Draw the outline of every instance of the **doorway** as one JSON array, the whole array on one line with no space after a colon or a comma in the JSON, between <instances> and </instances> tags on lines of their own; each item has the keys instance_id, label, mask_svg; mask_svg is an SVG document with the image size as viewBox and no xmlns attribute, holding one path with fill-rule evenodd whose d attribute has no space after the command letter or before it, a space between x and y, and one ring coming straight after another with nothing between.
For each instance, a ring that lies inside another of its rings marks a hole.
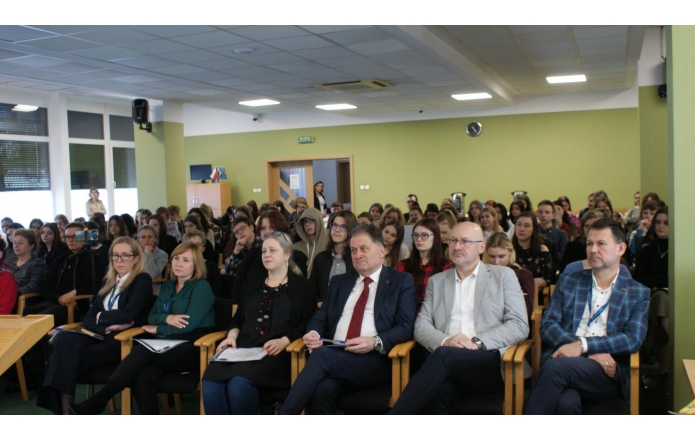
<instances>
[{"instance_id":1,"label":"doorway","mask_svg":"<svg viewBox=\"0 0 695 442\"><path fill-rule=\"evenodd\" d=\"M266 177L268 201L273 202L278 200L282 201L289 212L294 213L294 202L298 196L306 198L309 207L313 207L314 195L313 185L317 181L324 181L324 194L328 208L333 201L341 201L345 209L354 208L353 183L352 156L333 156L329 157L307 157L287 159L266 160Z\"/></svg>"}]
</instances>

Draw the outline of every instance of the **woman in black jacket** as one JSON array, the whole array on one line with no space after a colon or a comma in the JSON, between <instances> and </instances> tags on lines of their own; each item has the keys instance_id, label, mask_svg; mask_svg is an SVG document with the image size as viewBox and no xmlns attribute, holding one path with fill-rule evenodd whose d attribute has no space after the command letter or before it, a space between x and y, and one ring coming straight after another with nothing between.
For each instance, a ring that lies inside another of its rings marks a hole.
<instances>
[{"instance_id":1,"label":"woman in black jacket","mask_svg":"<svg viewBox=\"0 0 695 442\"><path fill-rule=\"evenodd\" d=\"M314 208L320 211L323 216L327 213L327 203L323 194L324 187L324 183L321 181L317 181L314 186Z\"/></svg>"},{"instance_id":2,"label":"woman in black jacket","mask_svg":"<svg viewBox=\"0 0 695 442\"><path fill-rule=\"evenodd\" d=\"M325 297L328 293L328 287L331 277L336 275L350 272L354 270L349 245L352 230L357 226L357 221L353 213L349 211L343 210L335 213L330 216L328 222L328 244L325 250L317 254L314 260L310 279L315 285L318 296L318 307L320 307Z\"/></svg>"},{"instance_id":3,"label":"woman in black jacket","mask_svg":"<svg viewBox=\"0 0 695 442\"><path fill-rule=\"evenodd\" d=\"M85 329L102 336L103 340L79 333L60 332L52 338L53 352L48 361L43 386L39 391L37 405L52 410L56 414L69 414L68 404L74 401L75 388L79 374L88 372L97 368L120 363L120 343L113 339L114 334L133 326L138 327L146 323L152 292L152 279L146 272L144 255L138 243L130 237L119 237L113 243L109 253L111 261L104 285L83 319Z\"/></svg>"},{"instance_id":4,"label":"woman in black jacket","mask_svg":"<svg viewBox=\"0 0 695 442\"><path fill-rule=\"evenodd\" d=\"M232 319L227 337L217 348L218 352L227 348L262 348L268 355L259 360L240 362L212 362L205 372L202 383L203 399L206 414L257 414L259 405L258 388L290 388L290 354L284 351L291 342L303 336L308 322L315 311L315 293L313 285L301 275L300 269L292 260L292 242L288 234L281 232L273 232L263 241L262 256L265 272L250 279L243 285L242 300Z\"/></svg>"}]
</instances>

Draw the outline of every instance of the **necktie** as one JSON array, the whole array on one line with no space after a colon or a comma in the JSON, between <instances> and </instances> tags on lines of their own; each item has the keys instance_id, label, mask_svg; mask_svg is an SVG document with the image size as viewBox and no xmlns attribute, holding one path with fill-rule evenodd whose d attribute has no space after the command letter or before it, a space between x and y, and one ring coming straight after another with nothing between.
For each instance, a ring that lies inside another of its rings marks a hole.
<instances>
[{"instance_id":1,"label":"necktie","mask_svg":"<svg viewBox=\"0 0 695 442\"><path fill-rule=\"evenodd\" d=\"M355 305L347 333L346 339L351 339L360 336L363 318L365 309L369 295L369 285L373 280L367 276L364 280L364 287L356 304Z\"/></svg>"}]
</instances>

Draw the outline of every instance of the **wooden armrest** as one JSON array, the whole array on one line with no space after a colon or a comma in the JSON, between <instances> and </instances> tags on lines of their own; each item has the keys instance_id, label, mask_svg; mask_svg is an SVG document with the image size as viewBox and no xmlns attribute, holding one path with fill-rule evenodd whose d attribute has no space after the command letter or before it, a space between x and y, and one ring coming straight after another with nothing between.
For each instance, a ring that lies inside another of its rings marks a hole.
<instances>
[{"instance_id":1,"label":"wooden armrest","mask_svg":"<svg viewBox=\"0 0 695 442\"><path fill-rule=\"evenodd\" d=\"M391 360L392 372L391 397L390 396L389 407L392 407L399 398L403 390L403 366L407 364L409 368L410 364L409 349L408 351L402 350L406 357L400 357L401 349L404 346L408 346L411 342L414 346L414 341L412 340L405 343L401 343L394 346L391 350L388 355ZM409 375L409 371L406 373Z\"/></svg>"},{"instance_id":2,"label":"wooden armrest","mask_svg":"<svg viewBox=\"0 0 695 442\"><path fill-rule=\"evenodd\" d=\"M24 316L24 309L26 306L26 300L32 298L41 296L40 295L40 293L36 292L34 293L28 293L20 295L17 298L17 314L20 316Z\"/></svg>"},{"instance_id":3,"label":"wooden armrest","mask_svg":"<svg viewBox=\"0 0 695 442\"><path fill-rule=\"evenodd\" d=\"M194 345L200 347L207 347L214 346L216 342L226 338L228 332L222 331L217 331L219 332L214 332L206 335L200 338L194 342Z\"/></svg>"},{"instance_id":4,"label":"wooden armrest","mask_svg":"<svg viewBox=\"0 0 695 442\"><path fill-rule=\"evenodd\" d=\"M533 346L534 340L527 340L519 344L517 351L514 355L513 360L515 364L523 364L526 354Z\"/></svg>"},{"instance_id":5,"label":"wooden armrest","mask_svg":"<svg viewBox=\"0 0 695 442\"><path fill-rule=\"evenodd\" d=\"M74 312L78 301L88 299L88 300L92 298L92 294L80 294L82 295L77 295L71 298L69 302L65 303L68 311L67 314L68 323L74 323L75 318L74 317Z\"/></svg>"},{"instance_id":6,"label":"wooden armrest","mask_svg":"<svg viewBox=\"0 0 695 442\"><path fill-rule=\"evenodd\" d=\"M82 295L77 295L72 298L71 301L72 302L76 302L80 300L87 299L91 299L93 295L91 294L80 294Z\"/></svg>"},{"instance_id":7,"label":"wooden armrest","mask_svg":"<svg viewBox=\"0 0 695 442\"><path fill-rule=\"evenodd\" d=\"M157 279L152 279L152 283L154 284L155 283L163 283L167 280L164 278L155 278Z\"/></svg>"},{"instance_id":8,"label":"wooden armrest","mask_svg":"<svg viewBox=\"0 0 695 442\"><path fill-rule=\"evenodd\" d=\"M146 332L140 327L135 327L122 331L113 337L116 340L122 342L129 340L136 336Z\"/></svg>"},{"instance_id":9,"label":"wooden armrest","mask_svg":"<svg viewBox=\"0 0 695 442\"><path fill-rule=\"evenodd\" d=\"M299 338L289 344L286 348L285 351L290 353L294 352L294 348L297 346L302 346L303 344L303 338Z\"/></svg>"},{"instance_id":10,"label":"wooden armrest","mask_svg":"<svg viewBox=\"0 0 695 442\"><path fill-rule=\"evenodd\" d=\"M409 341L398 345L398 346L394 347L394 349L398 348L398 357L404 358L403 357L409 356L409 353L414 347L416 343L413 339ZM391 357L391 354L389 354L389 357Z\"/></svg>"},{"instance_id":11,"label":"wooden armrest","mask_svg":"<svg viewBox=\"0 0 695 442\"><path fill-rule=\"evenodd\" d=\"M635 351L637 352L631 354L630 359L630 368L633 369L639 369L640 367L640 360L639 351Z\"/></svg>"}]
</instances>

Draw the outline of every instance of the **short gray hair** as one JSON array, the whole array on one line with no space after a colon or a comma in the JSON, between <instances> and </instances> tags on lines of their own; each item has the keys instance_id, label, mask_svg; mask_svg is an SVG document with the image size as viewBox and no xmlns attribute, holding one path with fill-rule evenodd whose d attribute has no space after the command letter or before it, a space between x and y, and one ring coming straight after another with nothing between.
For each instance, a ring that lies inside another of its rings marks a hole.
<instances>
[{"instance_id":1,"label":"short gray hair","mask_svg":"<svg viewBox=\"0 0 695 442\"><path fill-rule=\"evenodd\" d=\"M150 230L153 234L155 238L155 242L158 243L159 238L157 230L151 225L147 224L139 227L138 232L138 240L140 236L140 233L144 230Z\"/></svg>"}]
</instances>

